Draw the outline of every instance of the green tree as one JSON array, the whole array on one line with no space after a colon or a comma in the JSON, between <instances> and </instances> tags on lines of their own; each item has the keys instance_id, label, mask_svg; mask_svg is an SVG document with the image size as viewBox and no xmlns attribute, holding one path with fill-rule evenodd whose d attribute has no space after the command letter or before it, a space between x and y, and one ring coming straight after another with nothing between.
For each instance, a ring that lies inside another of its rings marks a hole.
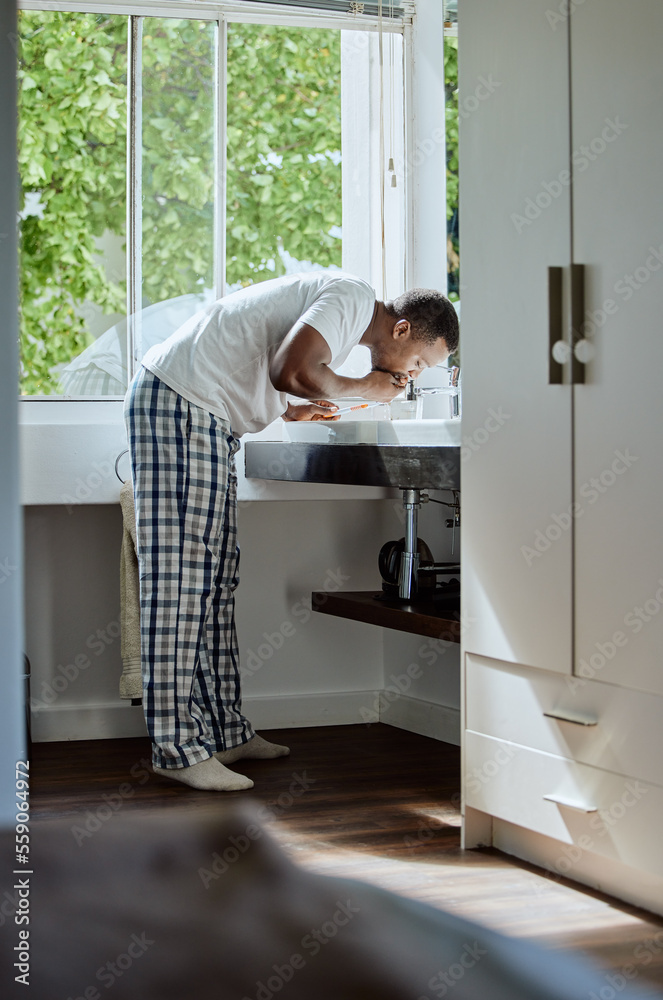
<instances>
[{"instance_id":1,"label":"green tree","mask_svg":"<svg viewBox=\"0 0 663 1000\"><path fill-rule=\"evenodd\" d=\"M448 239L448 267L449 297L453 300L459 300L459 249L457 227L459 193L458 128L458 41L457 37L446 36L444 40L446 145L447 154L446 159L447 219L452 224Z\"/></svg>"},{"instance_id":2,"label":"green tree","mask_svg":"<svg viewBox=\"0 0 663 1000\"><path fill-rule=\"evenodd\" d=\"M145 18L143 22L142 78L142 301L146 305L213 286L213 238L215 185L214 156L215 26L209 22L163 18Z\"/></svg>"},{"instance_id":3,"label":"green tree","mask_svg":"<svg viewBox=\"0 0 663 1000\"><path fill-rule=\"evenodd\" d=\"M107 274L98 252L98 239L106 232L125 237L127 42L127 17L72 13L23 11L20 17L21 59L20 63L19 158L24 213L21 222L21 329L22 391L27 394L58 392L53 368L77 355L90 341L82 305L91 301L108 314L125 311L125 284L121 274ZM255 25L230 25L228 43L227 281L246 284L282 273L280 249L323 266L341 263L341 240L330 232L341 223L340 113L340 32ZM213 208L216 184L213 161L213 30L208 22L146 17L143 50L143 293L145 305L213 285Z\"/></svg>"},{"instance_id":4,"label":"green tree","mask_svg":"<svg viewBox=\"0 0 663 1000\"><path fill-rule=\"evenodd\" d=\"M125 206L126 78L126 18L25 11L20 14L20 41L19 166L22 188L22 209L29 194L38 203L34 213L22 218L20 226L20 272L22 392L30 394L51 392L50 371L53 365L77 355L89 342L85 319L76 308L88 299L110 313L125 309L121 283L109 281L98 258L96 241L107 229L118 234L124 232Z\"/></svg>"},{"instance_id":5,"label":"green tree","mask_svg":"<svg viewBox=\"0 0 663 1000\"><path fill-rule=\"evenodd\" d=\"M247 283L283 273L279 247L301 260L312 260L321 266L341 265L341 239L330 234L333 227L341 225L340 31L288 29L274 26L231 24L228 36L228 99L228 205L227 276L229 283Z\"/></svg>"}]
</instances>

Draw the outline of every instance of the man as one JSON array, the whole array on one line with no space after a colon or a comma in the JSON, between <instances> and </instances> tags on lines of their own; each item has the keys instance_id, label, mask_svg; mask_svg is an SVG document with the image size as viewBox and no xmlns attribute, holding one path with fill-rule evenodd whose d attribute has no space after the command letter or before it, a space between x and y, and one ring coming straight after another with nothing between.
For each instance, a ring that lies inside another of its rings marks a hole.
<instances>
[{"instance_id":1,"label":"man","mask_svg":"<svg viewBox=\"0 0 663 1000\"><path fill-rule=\"evenodd\" d=\"M254 782L225 766L242 758L269 758L289 754L288 748L263 741L241 712L240 678L234 619L234 591L237 585L236 490L234 459L242 433L258 431L280 416L287 420L332 418L337 407L327 399L355 396L388 403L424 368L443 363L458 345L458 319L449 301L437 291L417 289L389 303L376 301L373 289L363 280L342 273L312 272L267 281L231 294L195 315L160 345L150 348L127 394L125 410L130 446L136 511L141 613L141 654L146 724L153 743L153 770L199 789L226 791L250 788ZM345 378L334 373L357 343L369 347L373 371L361 378ZM286 401L286 394L308 401L299 405Z\"/></svg>"}]
</instances>

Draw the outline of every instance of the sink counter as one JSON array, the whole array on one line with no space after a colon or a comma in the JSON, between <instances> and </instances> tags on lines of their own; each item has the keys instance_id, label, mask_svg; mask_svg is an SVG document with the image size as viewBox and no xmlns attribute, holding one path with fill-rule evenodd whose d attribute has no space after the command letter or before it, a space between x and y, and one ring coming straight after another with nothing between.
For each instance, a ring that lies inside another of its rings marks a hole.
<instances>
[{"instance_id":1,"label":"sink counter","mask_svg":"<svg viewBox=\"0 0 663 1000\"><path fill-rule=\"evenodd\" d=\"M407 489L460 489L460 446L440 444L335 444L299 441L283 442L253 441L245 445L245 468L247 478L252 478L296 482L326 483Z\"/></svg>"}]
</instances>

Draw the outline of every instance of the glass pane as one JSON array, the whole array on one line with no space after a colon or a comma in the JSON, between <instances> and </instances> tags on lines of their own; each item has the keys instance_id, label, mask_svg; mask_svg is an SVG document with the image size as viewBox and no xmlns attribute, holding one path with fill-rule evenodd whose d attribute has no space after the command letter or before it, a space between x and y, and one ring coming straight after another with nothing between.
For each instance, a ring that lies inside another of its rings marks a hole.
<instances>
[{"instance_id":1,"label":"glass pane","mask_svg":"<svg viewBox=\"0 0 663 1000\"><path fill-rule=\"evenodd\" d=\"M228 111L227 144L228 169L226 235L226 281L231 288L306 269L341 267L341 75L340 30L312 29L232 23L228 27Z\"/></svg>"},{"instance_id":2,"label":"glass pane","mask_svg":"<svg viewBox=\"0 0 663 1000\"><path fill-rule=\"evenodd\" d=\"M215 163L215 114L217 22L146 17L143 22L142 67L142 313L139 326L142 353L165 338L214 297L214 216L217 193Z\"/></svg>"},{"instance_id":3,"label":"glass pane","mask_svg":"<svg viewBox=\"0 0 663 1000\"><path fill-rule=\"evenodd\" d=\"M460 301L460 272L458 213L459 179L458 140L459 127L458 90L458 36L445 32L444 43L444 62L446 105L445 109L447 162L446 179L447 205L447 249L448 295L451 301Z\"/></svg>"},{"instance_id":4,"label":"glass pane","mask_svg":"<svg viewBox=\"0 0 663 1000\"><path fill-rule=\"evenodd\" d=\"M126 65L127 47L127 17L59 12L22 11L19 16L19 168L22 187L20 209L21 392L25 395L80 394L108 395L126 391L120 364L97 365L87 361L88 352L108 336L105 332L125 314Z\"/></svg>"}]
</instances>

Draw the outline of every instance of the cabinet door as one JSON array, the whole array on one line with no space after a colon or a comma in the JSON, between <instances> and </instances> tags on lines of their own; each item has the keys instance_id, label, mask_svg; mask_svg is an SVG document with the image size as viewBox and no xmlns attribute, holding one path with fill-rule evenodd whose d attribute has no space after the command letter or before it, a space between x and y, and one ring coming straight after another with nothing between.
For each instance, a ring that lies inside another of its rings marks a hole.
<instances>
[{"instance_id":1,"label":"cabinet door","mask_svg":"<svg viewBox=\"0 0 663 1000\"><path fill-rule=\"evenodd\" d=\"M468 652L562 672L571 671L571 387L549 384L548 267L570 264L570 204L567 25L551 25L549 0L464 0L459 6L460 138L461 364L463 372L462 531L464 646Z\"/></svg>"},{"instance_id":2,"label":"cabinet door","mask_svg":"<svg viewBox=\"0 0 663 1000\"><path fill-rule=\"evenodd\" d=\"M607 682L663 694L663 237L663 4L658 0L589 0L574 8L571 20L572 85L572 143L574 152L573 257L586 267L584 332L595 353L586 367L586 384L574 387L575 495L579 515L575 518L576 672Z\"/></svg>"}]
</instances>

